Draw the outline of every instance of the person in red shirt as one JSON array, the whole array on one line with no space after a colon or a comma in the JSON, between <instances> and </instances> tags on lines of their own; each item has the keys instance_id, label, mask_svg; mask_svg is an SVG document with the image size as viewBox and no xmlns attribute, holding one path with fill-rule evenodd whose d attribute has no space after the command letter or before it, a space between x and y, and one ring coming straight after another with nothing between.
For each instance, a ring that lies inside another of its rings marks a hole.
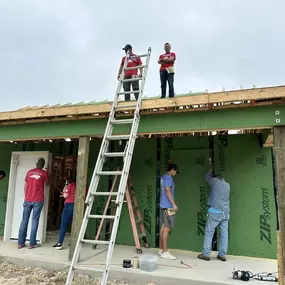
<instances>
[{"instance_id":1,"label":"person in red shirt","mask_svg":"<svg viewBox=\"0 0 285 285\"><path fill-rule=\"evenodd\" d=\"M127 67L132 67L139 66L143 65L141 59L134 54L132 50L132 45L128 44L122 49L125 50L126 55L129 51L130 55L130 56L128 60ZM135 80L137 81L123 82L123 86L124 92L130 92L131 84L132 86L132 90L135 91L139 90L139 80ZM138 75L138 69L125 70L125 74L124 79L128 79L137 78L139 75L141 78L143 70L140 66L140 74ZM121 61L121 63L118 74L117 79L120 80L120 78L124 64L126 57L127 56L124 56ZM125 95L125 101L130 101L130 93L126 94ZM134 92L134 97L135 95L136 100L138 100L139 92Z\"/></svg>"},{"instance_id":2,"label":"person in red shirt","mask_svg":"<svg viewBox=\"0 0 285 285\"><path fill-rule=\"evenodd\" d=\"M171 50L171 46L169 43L165 43L164 47L165 53L159 56L158 63L161 65L160 70L161 91L161 98L165 98L166 96L166 87L168 81L169 91L169 97L174 97L174 65L176 58L176 54L170 51Z\"/></svg>"},{"instance_id":3,"label":"person in red shirt","mask_svg":"<svg viewBox=\"0 0 285 285\"><path fill-rule=\"evenodd\" d=\"M40 246L37 244L36 237L41 213L44 203L44 192L45 186L48 182L48 173L46 169L43 169L45 164L45 158L39 158L36 164L36 168L32 169L28 171L25 178L24 195L23 214L18 236L18 248L20 249L24 247L26 241L27 231L30 215L33 209L32 221L32 225L30 237L30 243L29 248L31 249Z\"/></svg>"},{"instance_id":4,"label":"person in red shirt","mask_svg":"<svg viewBox=\"0 0 285 285\"><path fill-rule=\"evenodd\" d=\"M76 173L75 175L71 177L68 184L64 189L61 195L65 200L64 205L64 209L62 215L59 238L58 242L53 246L53 248L58 249L62 249L62 245L65 237L68 226L72 223L74 207L75 194L76 188Z\"/></svg>"},{"instance_id":5,"label":"person in red shirt","mask_svg":"<svg viewBox=\"0 0 285 285\"><path fill-rule=\"evenodd\" d=\"M68 184L64 189L61 195L65 200L64 205L64 209L62 215L61 225L60 230L59 238L58 242L52 247L59 250L62 249L62 245L65 237L68 226L72 223L74 209L74 205L76 188L76 172L70 179ZM86 196L88 189L86 188L85 196Z\"/></svg>"}]
</instances>

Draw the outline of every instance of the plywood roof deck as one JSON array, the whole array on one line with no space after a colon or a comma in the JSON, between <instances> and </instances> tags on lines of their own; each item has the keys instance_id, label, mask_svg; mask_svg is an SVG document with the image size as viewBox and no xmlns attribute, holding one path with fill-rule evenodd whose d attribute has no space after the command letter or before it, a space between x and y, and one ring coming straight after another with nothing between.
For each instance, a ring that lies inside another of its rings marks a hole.
<instances>
[{"instance_id":1,"label":"plywood roof deck","mask_svg":"<svg viewBox=\"0 0 285 285\"><path fill-rule=\"evenodd\" d=\"M174 98L164 98L166 99L155 98L143 99L140 114L142 115L152 115L164 113L200 111L207 111L234 108L242 108L278 104L283 104L285 97L285 86L276 86L272 87L256 88L250 89L226 91L210 93L206 93L179 95ZM18 110L7 112L0 112L0 125L20 124L56 121L94 119L108 117L110 110L111 112L112 102L108 102L96 103L92 102L88 104L81 103L73 105L59 106L26 107ZM118 104L125 107L120 108L117 116L128 116L135 110L135 101L126 102L122 101Z\"/></svg>"}]
</instances>

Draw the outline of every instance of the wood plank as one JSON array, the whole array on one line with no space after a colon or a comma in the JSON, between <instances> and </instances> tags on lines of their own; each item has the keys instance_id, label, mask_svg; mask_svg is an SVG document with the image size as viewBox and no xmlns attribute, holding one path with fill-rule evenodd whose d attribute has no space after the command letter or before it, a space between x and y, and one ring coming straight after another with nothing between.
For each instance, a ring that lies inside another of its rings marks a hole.
<instances>
[{"instance_id":1,"label":"wood plank","mask_svg":"<svg viewBox=\"0 0 285 285\"><path fill-rule=\"evenodd\" d=\"M237 90L221 92L213 93L209 93L209 103L233 102L235 101L256 100L285 97L285 86L281 86L277 87L274 87L258 88L243 90Z\"/></svg>"},{"instance_id":2,"label":"wood plank","mask_svg":"<svg viewBox=\"0 0 285 285\"><path fill-rule=\"evenodd\" d=\"M278 215L279 224L280 236L279 234L280 239L280 243L282 254L282 260L285 261L285 126L278 127L274 127L273 131L274 133L274 145L275 157L276 175L277 193ZM284 261L282 265L281 263L283 274L285 271L285 265ZM282 285L284 285L284 281L283 283ZM280 249L279 252L280 255Z\"/></svg>"},{"instance_id":3,"label":"wood plank","mask_svg":"<svg viewBox=\"0 0 285 285\"><path fill-rule=\"evenodd\" d=\"M89 145L90 137L80 137L79 139L78 156L77 167L76 188L73 219L72 224L71 239L69 253L69 260L71 260L73 256L75 249L76 244L79 234L83 219L84 213L84 206L86 189L87 173L88 162L89 152Z\"/></svg>"},{"instance_id":4,"label":"wood plank","mask_svg":"<svg viewBox=\"0 0 285 285\"><path fill-rule=\"evenodd\" d=\"M285 97L285 86L275 86L277 87L255 88L257 89L238 90L197 95L186 95L173 98L157 99L148 99L142 101L141 110L145 111L156 108L170 108L182 106L203 105L215 103L240 101L279 98ZM22 110L0 113L0 121L16 120L34 118L41 118L71 116L77 115L98 114L109 113L113 102L102 103L102 104L67 106L42 108ZM131 107L135 101L127 102L121 101L118 106L126 106L126 108L121 108L121 111L130 111L135 109L135 107Z\"/></svg>"},{"instance_id":5,"label":"wood plank","mask_svg":"<svg viewBox=\"0 0 285 285\"><path fill-rule=\"evenodd\" d=\"M284 270L283 272L284 264L283 255L281 243L281 235L280 231L277 231L277 251L278 269L278 284L280 285L284 285Z\"/></svg>"}]
</instances>

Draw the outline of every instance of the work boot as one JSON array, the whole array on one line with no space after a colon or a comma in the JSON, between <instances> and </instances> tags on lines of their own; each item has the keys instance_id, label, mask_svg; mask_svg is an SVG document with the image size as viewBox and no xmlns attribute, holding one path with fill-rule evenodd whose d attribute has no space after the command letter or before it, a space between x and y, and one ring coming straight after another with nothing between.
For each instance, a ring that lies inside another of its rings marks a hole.
<instances>
[{"instance_id":1,"label":"work boot","mask_svg":"<svg viewBox=\"0 0 285 285\"><path fill-rule=\"evenodd\" d=\"M198 257L199 259L207 261L210 261L210 257L208 256L204 256L203 254L199 254Z\"/></svg>"},{"instance_id":2,"label":"work boot","mask_svg":"<svg viewBox=\"0 0 285 285\"><path fill-rule=\"evenodd\" d=\"M217 258L218 259L224 262L226 261L226 257L224 256L222 256L218 255Z\"/></svg>"}]
</instances>

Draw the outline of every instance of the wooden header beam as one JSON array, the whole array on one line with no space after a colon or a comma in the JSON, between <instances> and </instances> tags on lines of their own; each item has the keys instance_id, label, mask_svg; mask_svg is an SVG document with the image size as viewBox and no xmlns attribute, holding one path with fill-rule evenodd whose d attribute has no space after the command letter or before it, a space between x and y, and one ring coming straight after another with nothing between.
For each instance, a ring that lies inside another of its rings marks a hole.
<instances>
[{"instance_id":1,"label":"wooden header beam","mask_svg":"<svg viewBox=\"0 0 285 285\"><path fill-rule=\"evenodd\" d=\"M191 95L181 96L169 99L170 98L160 99L148 99L142 101L141 109L142 113L152 110L154 115L156 109L170 109L165 112L172 112L173 108L186 107L184 106L206 105L210 105L218 103L225 103L251 100L252 101L275 99L285 98L285 86L275 86L277 87L255 88L253 89L237 90L197 95ZM22 109L15 111L0 113L0 122L6 121L49 118L56 117L60 120L66 118L92 114L92 118L96 118L102 116L102 114L108 114L111 110L112 102L107 103L88 105L65 106L59 107L50 107L31 109ZM135 108L134 103L135 101L126 102L122 101L118 105L125 105L130 107L120 108L120 111L133 111ZM237 107L240 105L232 105ZM191 109L186 109L184 110L188 111Z\"/></svg>"}]
</instances>

